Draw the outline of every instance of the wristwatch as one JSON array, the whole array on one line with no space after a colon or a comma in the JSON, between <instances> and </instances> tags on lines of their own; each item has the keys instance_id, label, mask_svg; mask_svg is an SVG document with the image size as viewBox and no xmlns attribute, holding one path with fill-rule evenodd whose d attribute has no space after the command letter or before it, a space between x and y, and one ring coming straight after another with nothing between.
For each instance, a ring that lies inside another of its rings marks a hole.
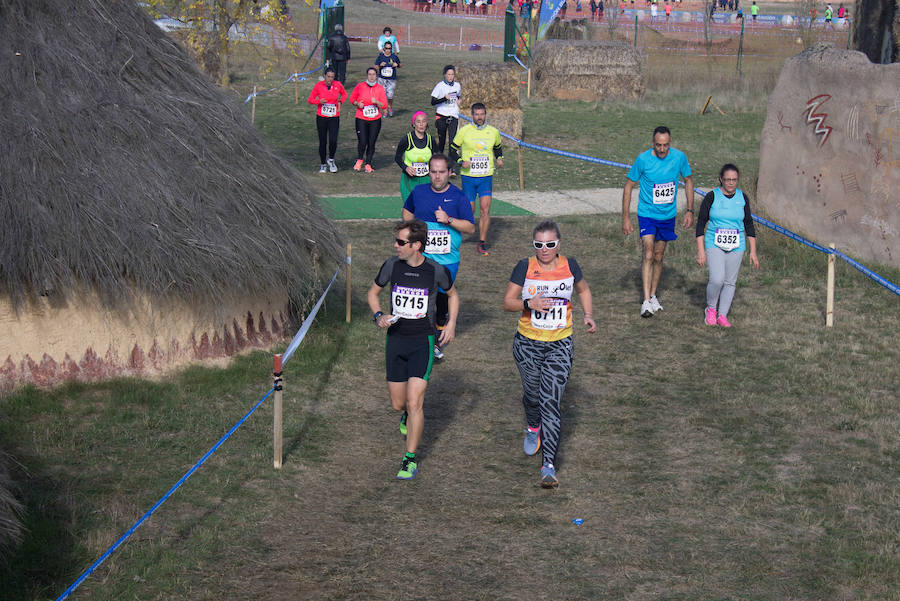
<instances>
[{"instance_id":1,"label":"wristwatch","mask_svg":"<svg viewBox=\"0 0 900 601\"><path fill-rule=\"evenodd\" d=\"M373 320L375 322L384 314L382 311L378 311L374 313Z\"/></svg>"}]
</instances>

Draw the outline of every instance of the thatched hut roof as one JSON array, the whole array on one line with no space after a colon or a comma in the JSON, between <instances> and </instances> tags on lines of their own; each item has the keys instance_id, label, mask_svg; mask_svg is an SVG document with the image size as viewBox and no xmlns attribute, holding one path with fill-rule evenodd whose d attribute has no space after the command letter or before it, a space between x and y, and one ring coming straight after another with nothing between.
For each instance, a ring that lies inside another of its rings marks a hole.
<instances>
[{"instance_id":1,"label":"thatched hut roof","mask_svg":"<svg viewBox=\"0 0 900 601\"><path fill-rule=\"evenodd\" d=\"M15 304L42 293L62 300L77 292L96 292L107 305L116 306L132 291L144 298L174 298L190 302L218 302L220 298L275 289L297 292L316 277L318 259L343 257L339 231L324 215L302 175L265 145L238 104L204 77L182 48L158 28L132 0L0 0L0 233L0 293L9 295Z\"/></svg>"}]
</instances>

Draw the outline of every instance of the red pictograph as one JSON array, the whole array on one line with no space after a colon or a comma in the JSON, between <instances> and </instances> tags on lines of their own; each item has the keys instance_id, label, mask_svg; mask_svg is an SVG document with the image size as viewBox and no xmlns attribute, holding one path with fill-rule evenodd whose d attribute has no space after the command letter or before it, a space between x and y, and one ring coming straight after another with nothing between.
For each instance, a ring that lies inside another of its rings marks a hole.
<instances>
[{"instance_id":1,"label":"red pictograph","mask_svg":"<svg viewBox=\"0 0 900 601\"><path fill-rule=\"evenodd\" d=\"M819 147L825 144L833 128L824 124L828 114L823 112L815 112L826 102L831 99L831 95L827 94L821 94L808 100L806 105L807 123L815 123L814 134L821 136Z\"/></svg>"}]
</instances>

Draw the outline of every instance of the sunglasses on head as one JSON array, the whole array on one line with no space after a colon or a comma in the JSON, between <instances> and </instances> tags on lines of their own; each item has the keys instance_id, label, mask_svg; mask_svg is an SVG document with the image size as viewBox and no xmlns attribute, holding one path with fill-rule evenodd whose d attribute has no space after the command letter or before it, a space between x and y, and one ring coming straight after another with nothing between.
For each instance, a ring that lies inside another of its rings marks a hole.
<instances>
[{"instance_id":1,"label":"sunglasses on head","mask_svg":"<svg viewBox=\"0 0 900 601\"><path fill-rule=\"evenodd\" d=\"M543 249L546 245L546 248L551 249L555 248L559 245L559 240L553 240L544 242L542 241L533 240L533 245L535 249Z\"/></svg>"},{"instance_id":2,"label":"sunglasses on head","mask_svg":"<svg viewBox=\"0 0 900 601\"><path fill-rule=\"evenodd\" d=\"M401 247L411 243L412 242L408 240L404 240L397 238L395 238L395 242Z\"/></svg>"}]
</instances>

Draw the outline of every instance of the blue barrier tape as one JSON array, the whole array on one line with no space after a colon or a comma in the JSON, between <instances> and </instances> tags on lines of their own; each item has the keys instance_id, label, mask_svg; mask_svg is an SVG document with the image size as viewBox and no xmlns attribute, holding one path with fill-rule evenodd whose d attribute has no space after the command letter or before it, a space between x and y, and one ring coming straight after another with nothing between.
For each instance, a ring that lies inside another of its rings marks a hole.
<instances>
[{"instance_id":1,"label":"blue barrier tape","mask_svg":"<svg viewBox=\"0 0 900 601\"><path fill-rule=\"evenodd\" d=\"M848 256L835 249L834 254L848 263L859 271L895 294L900 296L900 286L891 282L882 276L864 266Z\"/></svg>"},{"instance_id":2,"label":"blue barrier tape","mask_svg":"<svg viewBox=\"0 0 900 601\"><path fill-rule=\"evenodd\" d=\"M524 64L523 64L521 60L514 54L508 54L507 56L513 58L527 73L530 69Z\"/></svg>"},{"instance_id":3,"label":"blue barrier tape","mask_svg":"<svg viewBox=\"0 0 900 601\"><path fill-rule=\"evenodd\" d=\"M197 463L192 467L138 520L71 585L58 597L56 601L62 601L71 595L71 593L132 535L134 531L156 511L206 460L244 423L271 394L275 390L272 388L223 436L207 451ZM299 345L305 336L325 298L340 270L340 266L314 307L303 323L283 356L282 365L284 365ZM346 257L345 263L350 264L350 257Z\"/></svg>"},{"instance_id":4,"label":"blue barrier tape","mask_svg":"<svg viewBox=\"0 0 900 601\"><path fill-rule=\"evenodd\" d=\"M226 441L272 393L274 388L268 391L233 427L212 446L195 465L177 481L175 485L171 488L136 522L68 588L55 601L61 601L65 599L130 536L134 531L156 511L198 468Z\"/></svg>"},{"instance_id":5,"label":"blue barrier tape","mask_svg":"<svg viewBox=\"0 0 900 601\"><path fill-rule=\"evenodd\" d=\"M826 254L834 254L850 264L859 271L895 294L900 295L900 287L839 251L824 247L809 240L783 227L756 215L750 215L755 221L772 229L794 240ZM581 160L605 165L630 169L631 165L624 164L570 152L527 143L500 130L500 135L516 142L522 147L535 149L544 152ZM694 193L705 197L706 192L698 188L694 188ZM472 123L472 119L461 114L460 118Z\"/></svg>"},{"instance_id":6,"label":"blue barrier tape","mask_svg":"<svg viewBox=\"0 0 900 601\"><path fill-rule=\"evenodd\" d=\"M532 144L525 142L498 129L500 135L513 141L523 147L530 148L544 152L604 165L630 169L631 165L606 160L561 150L551 148ZM472 119L464 115L460 114L460 118L472 123Z\"/></svg>"},{"instance_id":7,"label":"blue barrier tape","mask_svg":"<svg viewBox=\"0 0 900 601\"><path fill-rule=\"evenodd\" d=\"M301 73L295 73L290 76L281 84L272 88L264 90L259 90L254 93L250 93L243 103L244 105L251 100L254 96L259 96L273 92L281 88L294 80L301 81L305 81L305 75L309 75L325 67L321 65L315 69Z\"/></svg>"},{"instance_id":8,"label":"blue barrier tape","mask_svg":"<svg viewBox=\"0 0 900 601\"><path fill-rule=\"evenodd\" d=\"M286 364L304 338L327 294L341 269L339 266L333 276L330 282L290 343L282 356L282 366ZM347 262L349 263L349 257Z\"/></svg>"}]
</instances>

